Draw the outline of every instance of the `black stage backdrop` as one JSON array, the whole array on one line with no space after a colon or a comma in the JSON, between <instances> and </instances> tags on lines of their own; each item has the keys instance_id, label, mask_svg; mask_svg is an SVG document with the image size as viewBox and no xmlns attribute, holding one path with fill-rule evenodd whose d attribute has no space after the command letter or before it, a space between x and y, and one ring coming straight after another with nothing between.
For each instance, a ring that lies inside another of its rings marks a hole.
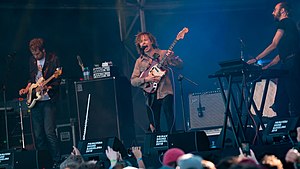
<instances>
[{"instance_id":1,"label":"black stage backdrop","mask_svg":"<svg viewBox=\"0 0 300 169\"><path fill-rule=\"evenodd\" d=\"M128 38L122 42L120 36L118 17L114 1L89 1L91 3L76 1L72 4L62 1L44 1L29 4L25 1L0 1L0 22L0 70L1 86L6 85L6 97L8 101L18 97L18 90L26 85L28 74L28 60L30 56L28 45L29 40L35 37L45 38L48 52L54 50L60 58L63 68L63 78L77 81L82 75L80 68L77 63L76 56L80 55L85 65L92 68L93 64L107 61L111 61L118 66L122 73L129 78L137 55L134 49L134 35L140 31L139 22L134 24ZM185 103L185 111L188 112L188 93L215 90L219 87L215 80L208 79L208 75L218 70L218 62L240 57L240 38L245 45L244 51L245 59L257 56L271 41L276 29L276 24L273 20L272 12L275 4L279 1L266 0L248 1L224 1L220 0L210 1L168 1L148 0L145 5L153 3L157 5L145 9L145 20L147 30L153 33L157 38L160 48L167 49L180 30L184 27L188 27L190 31L183 40L179 41L174 50L184 61L184 69L174 73L176 101L176 125L179 130L183 128L179 86L177 78L179 73L199 84L196 86L183 79L183 84ZM142 131L148 129L142 93L140 90L134 88L132 96L137 130ZM129 56L124 47L124 43L131 44L132 53L136 56ZM127 29L132 21L137 10L127 16ZM291 1L295 9L300 9L298 1ZM299 12L295 11L295 18L299 19ZM128 1L135 4L135 1Z\"/></svg>"}]
</instances>

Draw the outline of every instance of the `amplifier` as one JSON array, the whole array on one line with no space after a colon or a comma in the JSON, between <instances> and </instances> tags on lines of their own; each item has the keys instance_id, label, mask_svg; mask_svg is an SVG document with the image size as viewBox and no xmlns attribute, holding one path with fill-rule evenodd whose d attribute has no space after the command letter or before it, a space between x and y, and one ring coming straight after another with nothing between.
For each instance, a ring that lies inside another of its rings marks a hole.
<instances>
[{"instance_id":1,"label":"amplifier","mask_svg":"<svg viewBox=\"0 0 300 169\"><path fill-rule=\"evenodd\" d=\"M95 67L93 69L93 78L96 79L108 77L116 76L118 75L118 71L116 66L111 66L107 65L109 66Z\"/></svg>"},{"instance_id":2,"label":"amplifier","mask_svg":"<svg viewBox=\"0 0 300 169\"><path fill-rule=\"evenodd\" d=\"M78 117L78 123L79 133L80 139L83 139L83 134L86 129L86 139L102 138L107 137L116 137L122 141L126 146L130 146L135 137L134 120L131 93L131 86L129 80L125 77L114 77L84 81L75 82L75 92L76 102ZM88 115L88 118L86 128L85 127L86 115Z\"/></svg>"},{"instance_id":3,"label":"amplifier","mask_svg":"<svg viewBox=\"0 0 300 169\"><path fill-rule=\"evenodd\" d=\"M197 93L193 93L189 94L189 116L188 125L187 125L189 130L196 129L213 128L217 128L223 126L225 108L221 93L220 91L208 91L210 92Z\"/></svg>"},{"instance_id":4,"label":"amplifier","mask_svg":"<svg viewBox=\"0 0 300 169\"><path fill-rule=\"evenodd\" d=\"M3 169L22 169L27 168L34 169L47 168L52 168L53 164L52 158L50 153L48 151L44 150L23 151L13 150L8 150L6 151L1 151L0 154L0 168Z\"/></svg>"}]
</instances>

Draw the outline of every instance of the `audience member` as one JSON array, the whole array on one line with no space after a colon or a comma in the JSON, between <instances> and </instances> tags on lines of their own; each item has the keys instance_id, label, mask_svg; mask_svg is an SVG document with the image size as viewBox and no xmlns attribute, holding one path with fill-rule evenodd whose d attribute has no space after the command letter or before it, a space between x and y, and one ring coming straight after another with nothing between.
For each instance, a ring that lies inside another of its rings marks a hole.
<instances>
[{"instance_id":1,"label":"audience member","mask_svg":"<svg viewBox=\"0 0 300 169\"><path fill-rule=\"evenodd\" d=\"M268 169L283 169L283 165L280 159L279 159L274 155L266 155L262 158L261 162L262 166L263 166Z\"/></svg>"},{"instance_id":2,"label":"audience member","mask_svg":"<svg viewBox=\"0 0 300 169\"><path fill-rule=\"evenodd\" d=\"M233 165L238 163L240 159L238 158L240 157L234 156L229 156L227 157L226 157L220 160L216 166L217 169L227 169L231 167Z\"/></svg>"},{"instance_id":3,"label":"audience member","mask_svg":"<svg viewBox=\"0 0 300 169\"><path fill-rule=\"evenodd\" d=\"M299 149L300 136L300 127L297 127L297 139L298 143L296 144L299 146L295 147L294 147L288 151L285 157L286 162L291 163L293 163L295 168L300 168L300 154L298 149Z\"/></svg>"},{"instance_id":4,"label":"audience member","mask_svg":"<svg viewBox=\"0 0 300 169\"><path fill-rule=\"evenodd\" d=\"M188 153L190 154L185 154L181 156L177 159L177 163L179 165L175 168L182 169L203 169L202 162L203 159L199 156L195 155Z\"/></svg>"},{"instance_id":5,"label":"audience member","mask_svg":"<svg viewBox=\"0 0 300 169\"><path fill-rule=\"evenodd\" d=\"M216 169L216 167L214 163L210 161L206 160L202 160L201 163L204 169Z\"/></svg>"},{"instance_id":6,"label":"audience member","mask_svg":"<svg viewBox=\"0 0 300 169\"><path fill-rule=\"evenodd\" d=\"M168 169L166 168L172 169L176 168L177 164L177 159L181 156L185 154L184 151L178 148L172 148L168 150L167 150L164 155L163 158L163 166L159 169Z\"/></svg>"},{"instance_id":7,"label":"audience member","mask_svg":"<svg viewBox=\"0 0 300 169\"><path fill-rule=\"evenodd\" d=\"M77 169L84 161L78 149L74 146L73 147L73 151L72 151L70 156L64 161L60 164L60 169Z\"/></svg>"}]
</instances>

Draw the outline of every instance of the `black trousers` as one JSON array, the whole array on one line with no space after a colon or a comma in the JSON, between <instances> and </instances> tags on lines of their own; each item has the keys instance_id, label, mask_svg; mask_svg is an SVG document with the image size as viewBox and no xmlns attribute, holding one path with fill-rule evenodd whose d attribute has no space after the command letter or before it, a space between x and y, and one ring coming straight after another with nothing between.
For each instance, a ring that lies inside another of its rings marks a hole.
<instances>
[{"instance_id":1,"label":"black trousers","mask_svg":"<svg viewBox=\"0 0 300 169\"><path fill-rule=\"evenodd\" d=\"M299 116L300 118L300 56L295 56L285 61L284 61L282 65L282 69L287 70L288 74L285 76L278 79L276 96L275 97L274 111L276 112L278 117L295 117Z\"/></svg>"},{"instance_id":2,"label":"black trousers","mask_svg":"<svg viewBox=\"0 0 300 169\"><path fill-rule=\"evenodd\" d=\"M33 129L35 141L35 145L37 150L48 150L52 155L54 161L59 161L60 159L59 143L58 140L55 130L55 115L56 107L54 103L53 104L51 100L47 101L41 101L37 102L35 106L31 109L31 113Z\"/></svg>"},{"instance_id":3,"label":"black trousers","mask_svg":"<svg viewBox=\"0 0 300 169\"><path fill-rule=\"evenodd\" d=\"M170 132L175 131L175 127L173 105L173 95L170 94L166 96L162 99L157 99L157 97L156 93L152 94L145 94L146 98L147 112L148 118L150 122L155 128L156 132L160 132L161 130L161 118L160 120L161 114L162 109L163 111L166 119L168 130L167 128L167 132Z\"/></svg>"}]
</instances>

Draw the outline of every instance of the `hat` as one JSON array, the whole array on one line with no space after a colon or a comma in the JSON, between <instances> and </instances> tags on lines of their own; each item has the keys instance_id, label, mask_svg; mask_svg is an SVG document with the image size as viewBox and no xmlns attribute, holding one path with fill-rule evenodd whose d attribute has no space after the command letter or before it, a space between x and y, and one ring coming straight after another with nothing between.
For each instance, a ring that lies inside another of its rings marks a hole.
<instances>
[{"instance_id":1,"label":"hat","mask_svg":"<svg viewBox=\"0 0 300 169\"><path fill-rule=\"evenodd\" d=\"M189 153L184 155L179 158L178 157L177 163L180 168L181 169L186 169L190 168L197 169L203 169L203 167L201 163L201 162L203 159L199 156L194 155Z\"/></svg>"},{"instance_id":2,"label":"hat","mask_svg":"<svg viewBox=\"0 0 300 169\"><path fill-rule=\"evenodd\" d=\"M184 151L178 148L172 148L168 150L167 150L164 155L163 158L163 165L165 165L170 166L168 165L172 162L176 162L179 157L185 154Z\"/></svg>"}]
</instances>

